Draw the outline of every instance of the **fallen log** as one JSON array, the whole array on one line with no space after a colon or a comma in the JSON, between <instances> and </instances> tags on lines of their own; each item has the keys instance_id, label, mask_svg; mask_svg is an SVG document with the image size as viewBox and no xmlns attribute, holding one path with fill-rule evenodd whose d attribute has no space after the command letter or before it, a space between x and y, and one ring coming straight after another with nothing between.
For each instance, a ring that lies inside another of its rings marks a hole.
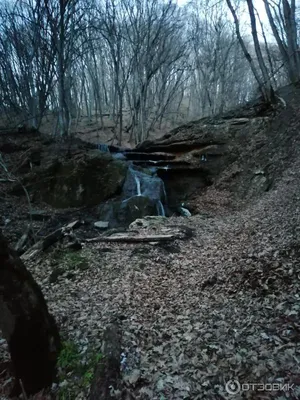
<instances>
[{"instance_id":1,"label":"fallen log","mask_svg":"<svg viewBox=\"0 0 300 400\"><path fill-rule=\"evenodd\" d=\"M80 221L76 220L58 229L51 233L41 240L36 243L21 256L21 260L26 260L30 259L39 253L43 252L47 249L52 245L63 238L67 233L67 232L72 230L73 229L74 229L80 225Z\"/></svg>"},{"instance_id":2,"label":"fallen log","mask_svg":"<svg viewBox=\"0 0 300 400\"><path fill-rule=\"evenodd\" d=\"M102 346L102 354L103 356L96 368L90 391L90 400L105 400L116 399L115 393L118 389L120 382L121 335L121 330L118 322L116 321L109 325L104 332Z\"/></svg>"},{"instance_id":3,"label":"fallen log","mask_svg":"<svg viewBox=\"0 0 300 400\"><path fill-rule=\"evenodd\" d=\"M116 236L101 236L93 238L87 239L85 239L85 241L90 243L97 242L148 242L167 241L174 240L178 238L178 237L179 236L170 234L168 235L160 235L138 236L132 236L128 235Z\"/></svg>"}]
</instances>

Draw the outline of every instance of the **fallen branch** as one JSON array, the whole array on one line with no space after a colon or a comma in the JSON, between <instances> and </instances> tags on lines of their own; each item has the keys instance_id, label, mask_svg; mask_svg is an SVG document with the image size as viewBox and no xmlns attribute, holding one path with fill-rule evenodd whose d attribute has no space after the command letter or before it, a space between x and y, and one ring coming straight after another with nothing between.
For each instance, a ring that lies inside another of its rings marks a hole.
<instances>
[{"instance_id":1,"label":"fallen branch","mask_svg":"<svg viewBox=\"0 0 300 400\"><path fill-rule=\"evenodd\" d=\"M148 242L165 241L169 241L178 238L178 236L169 234L171 235L160 235L138 236L131 236L127 235L119 236L109 236L111 237L101 236L84 240L87 242Z\"/></svg>"},{"instance_id":2,"label":"fallen branch","mask_svg":"<svg viewBox=\"0 0 300 400\"><path fill-rule=\"evenodd\" d=\"M77 228L80 224L80 221L76 220L54 231L41 240L39 241L24 253L21 257L23 260L27 260L44 251L50 247L52 245L63 238L67 233L73 229Z\"/></svg>"}]
</instances>

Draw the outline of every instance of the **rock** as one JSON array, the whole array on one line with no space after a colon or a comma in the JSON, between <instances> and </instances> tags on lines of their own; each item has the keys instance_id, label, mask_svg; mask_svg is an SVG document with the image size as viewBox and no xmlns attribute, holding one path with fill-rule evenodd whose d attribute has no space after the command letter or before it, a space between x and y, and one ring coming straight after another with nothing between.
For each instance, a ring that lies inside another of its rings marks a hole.
<instances>
[{"instance_id":1,"label":"rock","mask_svg":"<svg viewBox=\"0 0 300 400\"><path fill-rule=\"evenodd\" d=\"M109 248L101 248L97 250L101 253L102 251L102 253L106 253L113 252L113 249Z\"/></svg>"},{"instance_id":2,"label":"rock","mask_svg":"<svg viewBox=\"0 0 300 400\"><path fill-rule=\"evenodd\" d=\"M107 229L109 226L109 222L107 221L98 221L94 223L94 227L98 229L102 229L100 230Z\"/></svg>"},{"instance_id":3,"label":"rock","mask_svg":"<svg viewBox=\"0 0 300 400\"><path fill-rule=\"evenodd\" d=\"M7 218L3 218L4 227L5 226L6 226L10 224L11 223L11 219Z\"/></svg>"},{"instance_id":4,"label":"rock","mask_svg":"<svg viewBox=\"0 0 300 400\"><path fill-rule=\"evenodd\" d=\"M116 201L111 203L107 203L99 207L99 217L102 219L100 220L109 222L109 226L113 228L121 226L128 226L137 219L142 218L146 216L157 216L157 206L156 202L145 196L135 196L123 201Z\"/></svg>"},{"instance_id":5,"label":"rock","mask_svg":"<svg viewBox=\"0 0 300 400\"><path fill-rule=\"evenodd\" d=\"M171 211L175 211L178 204L182 202L208 186L214 185L223 190L225 188L236 193L242 198L256 196L265 184L262 178L256 178L253 184L259 191L254 190L248 195L247 190L250 186L253 173L251 168L262 163L256 163L258 152L254 149L259 142L264 143L264 131L270 110L262 104L254 102L243 107L233 110L223 115L203 118L197 121L193 121L178 127L157 140L141 142L128 156L137 165L145 167L154 165L157 171L157 175L164 181L168 198L168 205ZM233 171L241 166L245 166L245 158L250 162L245 171L240 171L233 175ZM262 152L261 160L269 159L270 157ZM261 171L257 170L255 174L261 177Z\"/></svg>"},{"instance_id":6,"label":"rock","mask_svg":"<svg viewBox=\"0 0 300 400\"><path fill-rule=\"evenodd\" d=\"M121 202L119 201L115 201L111 202L102 204L98 207L98 215L99 219L103 221L108 222L110 228L115 228L121 225L118 220L117 216L117 212L120 206Z\"/></svg>"},{"instance_id":7,"label":"rock","mask_svg":"<svg viewBox=\"0 0 300 400\"><path fill-rule=\"evenodd\" d=\"M181 253L181 250L179 246L177 245L172 244L168 243L160 243L158 247L164 250L169 254L170 253L172 254Z\"/></svg>"},{"instance_id":8,"label":"rock","mask_svg":"<svg viewBox=\"0 0 300 400\"><path fill-rule=\"evenodd\" d=\"M142 170L132 169L134 168L130 167L127 172L126 179L123 187L123 191L122 195L123 199L127 199L134 196L141 195L149 198L154 201L162 201L162 203L166 203L166 195L163 180L157 176L154 176L152 171L146 169Z\"/></svg>"},{"instance_id":9,"label":"rock","mask_svg":"<svg viewBox=\"0 0 300 400\"><path fill-rule=\"evenodd\" d=\"M258 195L269 190L271 183L267 176L266 176L262 173L255 173L250 182L247 195L251 197Z\"/></svg>"},{"instance_id":10,"label":"rock","mask_svg":"<svg viewBox=\"0 0 300 400\"><path fill-rule=\"evenodd\" d=\"M55 268L52 272L49 277L49 281L50 283L54 283L58 281L59 276L63 275L64 271L62 268Z\"/></svg>"},{"instance_id":11,"label":"rock","mask_svg":"<svg viewBox=\"0 0 300 400\"><path fill-rule=\"evenodd\" d=\"M187 217L191 217L191 214L189 210L181 206L181 207L178 208L178 211L180 215Z\"/></svg>"},{"instance_id":12,"label":"rock","mask_svg":"<svg viewBox=\"0 0 300 400\"><path fill-rule=\"evenodd\" d=\"M121 191L127 172L127 164L119 160L114 160L109 153L103 153L97 150L92 150L86 154L68 161L52 160L48 165L40 167L38 172L27 174L22 180L23 184L31 194L33 192L43 201L55 207L60 208L91 206L98 204L113 196L116 192ZM16 185L13 189L13 194L21 194L23 189Z\"/></svg>"},{"instance_id":13,"label":"rock","mask_svg":"<svg viewBox=\"0 0 300 400\"><path fill-rule=\"evenodd\" d=\"M129 225L132 222L138 218L142 218L146 216L155 215L157 214L157 210L155 202L149 198L145 196L133 196L127 200L123 201L118 211L118 220L124 222L125 225Z\"/></svg>"},{"instance_id":14,"label":"rock","mask_svg":"<svg viewBox=\"0 0 300 400\"><path fill-rule=\"evenodd\" d=\"M137 219L130 224L129 229L131 230L135 230L141 228L147 228L155 226L160 225L167 221L167 218L162 216L146 216L145 218L141 219Z\"/></svg>"}]
</instances>

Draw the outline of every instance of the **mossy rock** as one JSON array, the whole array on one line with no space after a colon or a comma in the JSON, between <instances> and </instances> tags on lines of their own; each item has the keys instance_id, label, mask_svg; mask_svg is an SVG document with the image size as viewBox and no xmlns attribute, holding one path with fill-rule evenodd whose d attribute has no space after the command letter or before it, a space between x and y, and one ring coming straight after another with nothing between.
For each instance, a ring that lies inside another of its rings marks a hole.
<instances>
[{"instance_id":1,"label":"mossy rock","mask_svg":"<svg viewBox=\"0 0 300 400\"><path fill-rule=\"evenodd\" d=\"M57 208L65 208L97 205L121 191L127 172L127 166L126 162L113 159L110 154L95 150L89 152L78 159L67 161L54 160L47 166L41 167L38 173L30 174L23 178L22 182L29 192L35 194L43 201Z\"/></svg>"}]
</instances>

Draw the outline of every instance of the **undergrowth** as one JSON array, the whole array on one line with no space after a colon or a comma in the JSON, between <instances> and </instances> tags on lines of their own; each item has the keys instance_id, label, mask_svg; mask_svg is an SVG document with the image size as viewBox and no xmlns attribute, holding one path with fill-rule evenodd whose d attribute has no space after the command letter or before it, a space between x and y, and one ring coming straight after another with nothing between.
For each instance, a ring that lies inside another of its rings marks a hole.
<instances>
[{"instance_id":1,"label":"undergrowth","mask_svg":"<svg viewBox=\"0 0 300 400\"><path fill-rule=\"evenodd\" d=\"M87 393L93 379L95 368L102 357L101 353L96 353L91 349L87 349L86 351L82 352L77 344L71 340L67 340L62 343L62 349L59 356L57 365L58 367L59 384L58 395L58 400L74 400L74 396L80 392Z\"/></svg>"}]
</instances>

